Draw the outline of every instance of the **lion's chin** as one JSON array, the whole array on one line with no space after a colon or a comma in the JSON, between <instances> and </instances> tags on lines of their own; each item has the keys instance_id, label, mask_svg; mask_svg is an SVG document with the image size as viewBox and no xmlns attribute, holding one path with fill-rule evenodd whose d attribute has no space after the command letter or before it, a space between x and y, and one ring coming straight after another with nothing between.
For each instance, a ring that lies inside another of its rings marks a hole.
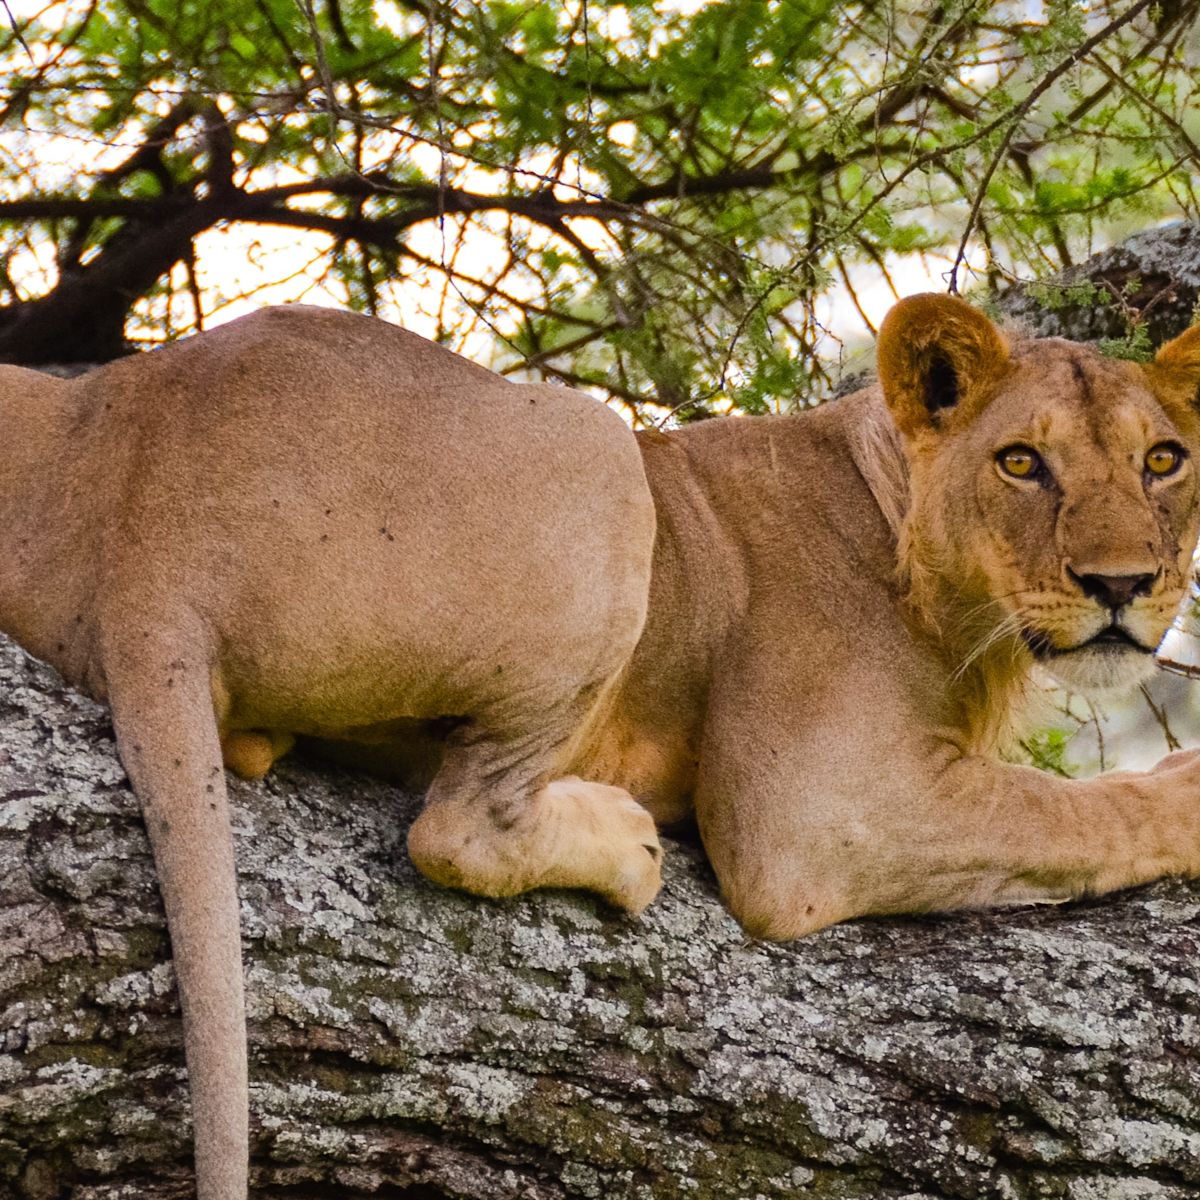
<instances>
[{"instance_id":1,"label":"lion's chin","mask_svg":"<svg viewBox=\"0 0 1200 1200\"><path fill-rule=\"evenodd\" d=\"M1155 661L1151 653L1129 646L1103 645L1094 647L1086 646L1069 652L1042 656L1039 665L1058 683L1065 688L1087 697L1101 697L1129 691L1148 680L1155 672Z\"/></svg>"}]
</instances>

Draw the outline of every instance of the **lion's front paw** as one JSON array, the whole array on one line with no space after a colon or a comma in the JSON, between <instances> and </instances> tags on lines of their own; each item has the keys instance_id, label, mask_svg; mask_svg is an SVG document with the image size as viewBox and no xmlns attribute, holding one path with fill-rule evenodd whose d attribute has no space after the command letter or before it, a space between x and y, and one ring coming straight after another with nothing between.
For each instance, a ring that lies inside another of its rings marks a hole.
<instances>
[{"instance_id":1,"label":"lion's front paw","mask_svg":"<svg viewBox=\"0 0 1200 1200\"><path fill-rule=\"evenodd\" d=\"M583 887L601 894L613 904L635 915L643 911L660 891L662 851L653 817L623 789L566 777L548 784L540 797L548 810L546 817L553 825L552 856L559 861L549 865L547 882L562 886Z\"/></svg>"}]
</instances>

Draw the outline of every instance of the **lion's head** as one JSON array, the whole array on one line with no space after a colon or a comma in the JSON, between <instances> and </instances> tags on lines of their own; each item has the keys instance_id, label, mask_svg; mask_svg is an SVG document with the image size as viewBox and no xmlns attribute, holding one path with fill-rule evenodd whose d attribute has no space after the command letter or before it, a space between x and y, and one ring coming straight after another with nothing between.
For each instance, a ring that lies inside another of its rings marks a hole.
<instances>
[{"instance_id":1,"label":"lion's head","mask_svg":"<svg viewBox=\"0 0 1200 1200\"><path fill-rule=\"evenodd\" d=\"M1033 659L1071 690L1094 693L1142 682L1187 589L1200 512L1197 458L1200 454L1200 327L1165 345L1153 363L1144 365L1104 357L1091 347L1056 339L1012 341L976 309L953 297L922 294L896 304L882 327L877 355L884 398L903 442L909 477L909 501L899 543L914 606L934 626L964 675L974 667L984 689L1002 687L1003 677L1024 675Z\"/></svg>"}]
</instances>

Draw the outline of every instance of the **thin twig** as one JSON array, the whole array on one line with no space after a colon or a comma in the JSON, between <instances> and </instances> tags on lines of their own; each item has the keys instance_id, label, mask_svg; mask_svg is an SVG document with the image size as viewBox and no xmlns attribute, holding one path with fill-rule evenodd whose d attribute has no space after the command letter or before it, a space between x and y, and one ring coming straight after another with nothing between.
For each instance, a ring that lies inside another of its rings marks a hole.
<instances>
[{"instance_id":1,"label":"thin twig","mask_svg":"<svg viewBox=\"0 0 1200 1200\"><path fill-rule=\"evenodd\" d=\"M36 61L29 46L24 37L13 13L8 0L0 0L7 16L15 39L25 52L31 62L36 65Z\"/></svg>"},{"instance_id":2,"label":"thin twig","mask_svg":"<svg viewBox=\"0 0 1200 1200\"><path fill-rule=\"evenodd\" d=\"M324 107L329 119L329 140L331 147L336 148L337 121L341 113L341 106L337 99L334 81L325 50L324 41L318 26L313 0L297 0L306 18L317 64L317 69L324 95Z\"/></svg>"},{"instance_id":3,"label":"thin twig","mask_svg":"<svg viewBox=\"0 0 1200 1200\"><path fill-rule=\"evenodd\" d=\"M585 125L581 151L577 155L577 182L581 188L583 184L583 160L586 152L590 151L593 134L593 93L590 30L588 0L581 0L581 13L584 44L584 63L586 91Z\"/></svg>"},{"instance_id":4,"label":"thin twig","mask_svg":"<svg viewBox=\"0 0 1200 1200\"><path fill-rule=\"evenodd\" d=\"M1169 751L1175 751L1182 748L1182 744L1171 729L1165 707L1156 704L1146 685L1142 684L1138 689L1162 731Z\"/></svg>"},{"instance_id":5,"label":"thin twig","mask_svg":"<svg viewBox=\"0 0 1200 1200\"><path fill-rule=\"evenodd\" d=\"M1067 56L1049 72L1043 78L1015 108L989 124L989 132L1007 122L1000 144L990 160L974 197L956 254L949 272L947 292L953 295L958 294L958 272L965 259L967 245L976 223L989 185L1000 163L1006 155L1010 144L1023 119L1038 100L1069 70L1101 44L1143 12L1157 4L1160 0L1138 0L1125 13L1111 21Z\"/></svg>"}]
</instances>

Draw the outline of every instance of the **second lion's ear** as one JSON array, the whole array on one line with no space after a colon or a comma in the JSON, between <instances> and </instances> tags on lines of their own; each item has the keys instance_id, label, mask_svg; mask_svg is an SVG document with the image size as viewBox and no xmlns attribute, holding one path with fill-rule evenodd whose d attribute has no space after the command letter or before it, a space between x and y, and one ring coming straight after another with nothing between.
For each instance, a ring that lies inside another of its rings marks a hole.
<instances>
[{"instance_id":1,"label":"second lion's ear","mask_svg":"<svg viewBox=\"0 0 1200 1200\"><path fill-rule=\"evenodd\" d=\"M878 373L888 407L900 432L907 437L942 426L953 413L973 415L1008 366L1009 348L999 329L983 314L959 298L927 292L901 300L888 312L879 334L877 350Z\"/></svg>"},{"instance_id":2,"label":"second lion's ear","mask_svg":"<svg viewBox=\"0 0 1200 1200\"><path fill-rule=\"evenodd\" d=\"M1200 325L1195 325L1162 346L1156 354L1154 360L1143 367L1161 401L1168 404L1176 401L1193 409L1200 406Z\"/></svg>"}]
</instances>

